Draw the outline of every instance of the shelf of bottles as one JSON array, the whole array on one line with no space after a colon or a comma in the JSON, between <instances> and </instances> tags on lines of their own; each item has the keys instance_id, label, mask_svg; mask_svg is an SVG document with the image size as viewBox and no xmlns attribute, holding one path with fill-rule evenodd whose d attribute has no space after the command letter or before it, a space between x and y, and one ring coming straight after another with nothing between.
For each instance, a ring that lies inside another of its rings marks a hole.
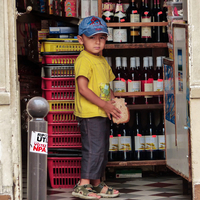
<instances>
[{"instance_id":1,"label":"shelf of bottles","mask_svg":"<svg viewBox=\"0 0 200 200\"><path fill-rule=\"evenodd\" d=\"M103 0L105 1L100 0L99 5L99 12L102 17L106 22L109 30L109 35L107 41L109 43L133 43L135 44L140 43L167 43L168 39L167 30L168 21L167 23L167 10L166 6L162 5L161 9L161 1L163 2L163 0L152 0L153 1L145 0L133 0L129 1L129 7L124 11L124 3L120 0L118 0L114 3L109 0ZM122 48L146 48L144 44L137 46L127 44L120 47ZM163 44L160 46L158 44L158 48L161 47L167 47L167 44ZM107 45L106 48L114 48L114 47L118 48L117 46L113 46ZM151 7L150 2L153 2ZM102 9L101 11L101 6L103 3Z\"/></svg>"},{"instance_id":2,"label":"shelf of bottles","mask_svg":"<svg viewBox=\"0 0 200 200\"><path fill-rule=\"evenodd\" d=\"M137 109L134 113L134 121L132 125L124 123L122 124L113 124L111 121L110 137L109 158L108 156L109 162L107 166L116 166L121 167L125 166L150 165L166 165L165 158L165 140L164 121L164 117L163 110L160 110L159 119L159 123L156 124L157 119L157 115L155 116L154 110L150 110L145 113L143 113ZM144 122L145 118L146 120L145 125Z\"/></svg>"}]
</instances>

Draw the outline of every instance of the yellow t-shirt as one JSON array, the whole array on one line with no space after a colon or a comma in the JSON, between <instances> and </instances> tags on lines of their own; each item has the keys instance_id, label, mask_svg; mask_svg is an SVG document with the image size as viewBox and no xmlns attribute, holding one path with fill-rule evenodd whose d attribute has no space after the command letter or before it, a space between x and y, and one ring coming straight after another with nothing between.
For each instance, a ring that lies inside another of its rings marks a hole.
<instances>
[{"instance_id":1,"label":"yellow t-shirt","mask_svg":"<svg viewBox=\"0 0 200 200\"><path fill-rule=\"evenodd\" d=\"M87 78L89 80L88 84L88 88L94 92L97 96L106 101L110 101L110 81L113 81L115 77L113 73L111 68L104 57L102 56L98 56L91 54L87 51L83 50L80 54L76 60L75 65L75 83L76 87L75 92L75 109L74 114L79 117L83 118L87 118L100 116L103 117L107 117L105 111L96 105L92 103L86 99L80 94L78 90L77 79L79 76L83 76Z\"/></svg>"}]
</instances>

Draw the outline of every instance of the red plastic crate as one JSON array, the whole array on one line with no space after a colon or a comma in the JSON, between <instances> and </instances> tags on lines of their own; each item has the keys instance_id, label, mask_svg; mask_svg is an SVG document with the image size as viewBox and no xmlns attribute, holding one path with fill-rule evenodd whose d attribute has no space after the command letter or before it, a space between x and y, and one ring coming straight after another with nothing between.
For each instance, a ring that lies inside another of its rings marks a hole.
<instances>
[{"instance_id":1,"label":"red plastic crate","mask_svg":"<svg viewBox=\"0 0 200 200\"><path fill-rule=\"evenodd\" d=\"M48 123L68 123L75 122L77 123L76 117L73 113L75 112L71 111L66 112L62 111L64 112L49 112L47 116L46 117L46 121L47 119Z\"/></svg>"},{"instance_id":2,"label":"red plastic crate","mask_svg":"<svg viewBox=\"0 0 200 200\"><path fill-rule=\"evenodd\" d=\"M42 78L42 89L75 89L75 78Z\"/></svg>"},{"instance_id":3,"label":"red plastic crate","mask_svg":"<svg viewBox=\"0 0 200 200\"><path fill-rule=\"evenodd\" d=\"M74 100L75 94L75 90L73 89L43 89L42 92L42 97L43 97L47 100Z\"/></svg>"},{"instance_id":4,"label":"red plastic crate","mask_svg":"<svg viewBox=\"0 0 200 200\"><path fill-rule=\"evenodd\" d=\"M74 64L76 59L79 56L77 55L43 55L42 60L42 64L56 64L61 65L59 64L68 65L66 64L70 65Z\"/></svg>"},{"instance_id":5,"label":"red plastic crate","mask_svg":"<svg viewBox=\"0 0 200 200\"><path fill-rule=\"evenodd\" d=\"M78 125L78 123L48 123L48 134L51 135L59 135L74 134L80 134L80 129Z\"/></svg>"},{"instance_id":6,"label":"red plastic crate","mask_svg":"<svg viewBox=\"0 0 200 200\"><path fill-rule=\"evenodd\" d=\"M81 157L48 157L48 169L51 186L53 188L73 188L78 181L80 180L81 174Z\"/></svg>"},{"instance_id":7,"label":"red plastic crate","mask_svg":"<svg viewBox=\"0 0 200 200\"><path fill-rule=\"evenodd\" d=\"M81 134L72 134L62 135L64 134L60 135L52 135L48 134L48 148L80 148L82 147L81 140Z\"/></svg>"}]
</instances>

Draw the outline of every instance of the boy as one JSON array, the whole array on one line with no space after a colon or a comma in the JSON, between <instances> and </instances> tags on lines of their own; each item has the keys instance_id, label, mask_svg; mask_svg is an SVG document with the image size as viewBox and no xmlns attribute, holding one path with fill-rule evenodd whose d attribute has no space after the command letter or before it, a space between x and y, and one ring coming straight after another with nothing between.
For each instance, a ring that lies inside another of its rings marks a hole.
<instances>
[{"instance_id":1,"label":"boy","mask_svg":"<svg viewBox=\"0 0 200 200\"><path fill-rule=\"evenodd\" d=\"M104 57L98 54L104 49L108 33L107 26L103 19L93 16L85 18L81 23L80 22L78 39L79 43L84 45L84 49L80 54L75 63L75 82L76 86L75 95L75 110L74 114L76 115L80 125L82 145L81 179L79 182L74 188L72 195L83 199L99 199L102 197L114 197L119 196L119 191L109 187L104 183L99 180L103 175L108 159L109 141L110 125L109 118L111 121L111 115L117 118L120 118L120 111L113 105L114 101L110 100L114 98L113 92L110 88L110 81L114 80L115 77L110 66L108 64Z\"/></svg>"}]
</instances>

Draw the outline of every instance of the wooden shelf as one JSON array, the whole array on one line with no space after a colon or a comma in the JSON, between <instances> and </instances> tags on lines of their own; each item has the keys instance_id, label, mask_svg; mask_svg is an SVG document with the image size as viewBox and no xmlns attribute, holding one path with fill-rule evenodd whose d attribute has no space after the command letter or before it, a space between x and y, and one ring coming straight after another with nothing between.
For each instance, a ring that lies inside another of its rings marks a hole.
<instances>
[{"instance_id":1,"label":"wooden shelf","mask_svg":"<svg viewBox=\"0 0 200 200\"><path fill-rule=\"evenodd\" d=\"M120 27L118 26L123 27L139 26L167 26L168 24L168 22L143 22L131 23L129 22L119 23L115 22L117 23L107 23L107 26L110 27Z\"/></svg>"},{"instance_id":2,"label":"wooden shelf","mask_svg":"<svg viewBox=\"0 0 200 200\"><path fill-rule=\"evenodd\" d=\"M137 104L135 105L128 105L126 106L130 109L128 110L136 110L151 109L163 109L163 104Z\"/></svg>"},{"instance_id":3,"label":"wooden shelf","mask_svg":"<svg viewBox=\"0 0 200 200\"><path fill-rule=\"evenodd\" d=\"M115 44L107 44L105 45L105 49L136 49L151 48L167 48L167 43L119 43Z\"/></svg>"},{"instance_id":4,"label":"wooden shelf","mask_svg":"<svg viewBox=\"0 0 200 200\"><path fill-rule=\"evenodd\" d=\"M166 165L166 160L144 160L142 161L115 161L109 162L107 163L107 167L125 167L140 166L149 166L162 165Z\"/></svg>"},{"instance_id":5,"label":"wooden shelf","mask_svg":"<svg viewBox=\"0 0 200 200\"><path fill-rule=\"evenodd\" d=\"M129 97L144 96L163 96L164 94L164 92L162 91L160 92L116 92L113 94L117 97Z\"/></svg>"}]
</instances>

